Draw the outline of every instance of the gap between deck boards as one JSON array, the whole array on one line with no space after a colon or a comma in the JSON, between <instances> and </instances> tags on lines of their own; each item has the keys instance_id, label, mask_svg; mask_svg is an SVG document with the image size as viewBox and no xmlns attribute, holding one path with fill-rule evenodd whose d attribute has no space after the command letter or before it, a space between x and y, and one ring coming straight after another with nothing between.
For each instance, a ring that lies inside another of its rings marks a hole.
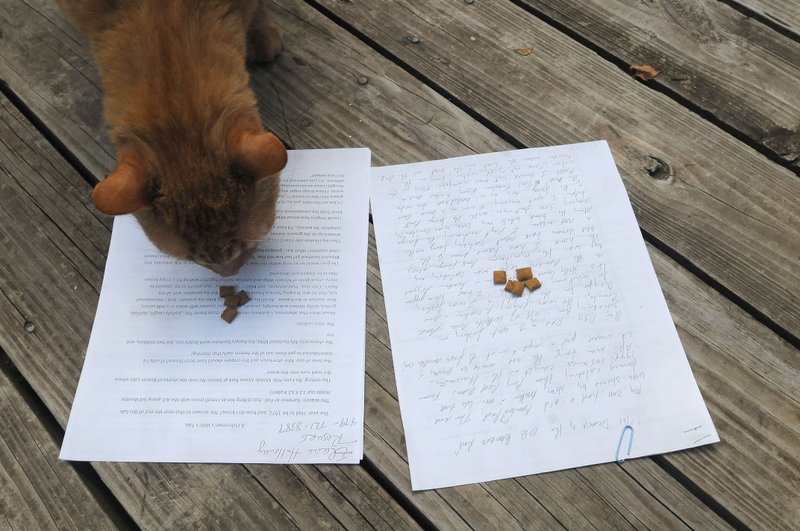
<instances>
[{"instance_id":1,"label":"gap between deck boards","mask_svg":"<svg viewBox=\"0 0 800 531\"><path fill-rule=\"evenodd\" d=\"M0 91L35 129L92 188L98 181L94 176L66 146L13 91L4 81L0 80ZM27 400L37 417L58 444L63 440L64 432L53 415L47 408L39 396L27 382L9 357L0 348L0 370L4 370L7 365L11 380L21 386L20 392ZM124 508L90 463L71 462L71 465L91 491L96 494L98 503L107 511L114 511L113 515L122 514L119 518L124 528L139 529L132 517ZM365 456L361 465L373 480L384 489L417 524L424 529L436 529L435 524L403 494L401 490ZM266 490L268 489L251 472L256 481ZM281 138L287 148L294 149L285 139ZM372 214L369 213L369 223L372 224Z\"/></svg>"},{"instance_id":2,"label":"gap between deck boards","mask_svg":"<svg viewBox=\"0 0 800 531\"><path fill-rule=\"evenodd\" d=\"M94 187L98 182L91 172L80 160L36 114L9 86L5 80L0 79L0 93L8 99L12 104L35 129L70 165L90 186Z\"/></svg>"},{"instance_id":3,"label":"gap between deck boards","mask_svg":"<svg viewBox=\"0 0 800 531\"><path fill-rule=\"evenodd\" d=\"M141 529L132 516L125 508L94 467L94 462L61 461L56 454L55 458L71 468L91 493L97 504L120 529ZM8 354L0 346L0 372L5 374L25 401L31 412L44 428L55 446L60 448L65 431L43 400L26 379ZM75 168L77 159L37 116L9 88L7 84L0 80L0 94L7 97L11 107L19 111L25 121L47 144L57 150L58 154L70 168L76 169L82 179L91 187L98 181L88 169L85 174L79 170L86 167L79 163ZM383 475L376 475L373 467L362 467L366 473L377 485L385 490L417 525L425 529L436 528L430 520L406 498L401 495L396 498L395 494L401 491ZM247 464L234 464L242 467L265 492L270 493L270 489ZM346 523L339 520L331 511L331 515L344 530L348 527ZM281 500L275 499L275 503L283 507ZM291 514L290 510L283 508L287 514ZM303 480L292 471L299 481ZM0 291L0 297L4 294Z\"/></svg>"},{"instance_id":4,"label":"gap between deck boards","mask_svg":"<svg viewBox=\"0 0 800 531\"><path fill-rule=\"evenodd\" d=\"M387 59L396 64L416 79L428 86L493 133L518 149L527 148L525 144L491 120L470 107L454 95L341 18L316 0L302 0L307 4ZM796 348L800 348L800 337L796 336L727 288L697 266L688 258L666 245L650 233L642 229L644 240L652 244L738 306L777 335ZM91 187L99 182L92 173L79 159L14 92L4 80L0 80L0 90L47 141L79 174ZM717 119L713 115L666 87L647 85L651 89L670 97L678 103L760 153L771 161L797 174L800 172L778 156ZM514 5L528 12L622 70L627 71L628 64L559 22L519 0L508 0ZM281 138L289 149L293 148L292 144ZM751 16L746 8L739 6L746 11L747 16ZM729 5L739 5L733 2Z\"/></svg>"},{"instance_id":5,"label":"gap between deck boards","mask_svg":"<svg viewBox=\"0 0 800 531\"><path fill-rule=\"evenodd\" d=\"M116 525L118 529L142 529L115 496L112 490L102 479L90 462L64 461L73 470L92 494L95 501ZM4 350L0 347L0 370L24 399L27 406L57 446L63 441L64 431L53 414L22 374ZM371 478L389 494L398 504L422 529L430 530L438 528L430 519L403 494L401 489L396 485L365 455L360 464ZM269 488L250 470L246 466L242 465L265 491L269 492Z\"/></svg>"},{"instance_id":6,"label":"gap between deck boards","mask_svg":"<svg viewBox=\"0 0 800 531\"><path fill-rule=\"evenodd\" d=\"M718 0L719 2L724 4L744 15L755 20L780 34L797 42L800 42L800 36L790 28L779 24L768 17L741 3L735 0Z\"/></svg>"},{"instance_id":7,"label":"gap between deck boards","mask_svg":"<svg viewBox=\"0 0 800 531\"><path fill-rule=\"evenodd\" d=\"M367 37L350 27L314 0L305 1L366 44L453 103L460 109L493 132L519 149L526 146L483 116L471 109L451 94ZM796 347L800 347L800 340L764 316L692 265L689 260L675 252L648 233L644 233L645 239L664 252L676 261L773 331ZM96 179L80 161L13 92L5 83L0 83L0 90L74 169L91 185L96 184ZM666 471L684 485L696 496L704 493L670 464L655 460ZM403 503L404 497L388 489L387 490L422 527L432 527L432 523L423 515L411 511L409 502ZM615 58L605 57L589 43L585 43L581 38L540 16L543 20L616 65L621 66ZM712 507L724 520L736 527L743 527L742 523L716 502ZM365 458L365 469L380 484L386 488L393 485L372 464L368 465ZM666 93L680 104L696 112L689 104ZM36 398L38 408L46 410L38 397L32 389L28 389ZM48 412L48 425L57 424ZM99 477L93 469L87 467L95 476L99 482ZM7 360L6 354L0 351L2 358ZM714 122L719 127L725 131L724 126ZM705 120L709 118L699 113ZM717 509L728 514L721 514ZM771 158L775 162L780 162Z\"/></svg>"},{"instance_id":8,"label":"gap between deck boards","mask_svg":"<svg viewBox=\"0 0 800 531\"><path fill-rule=\"evenodd\" d=\"M36 392L14 364L4 350L0 347L0 370L6 377L19 395L24 398L26 404L32 413L57 446L63 441L64 431L55 418ZM78 462L67 462L84 484L101 510L105 512L114 524L120 529L141 529L102 480L90 463Z\"/></svg>"},{"instance_id":9,"label":"gap between deck boards","mask_svg":"<svg viewBox=\"0 0 800 531\"><path fill-rule=\"evenodd\" d=\"M382 56L400 67L416 79L426 85L446 99L466 114L517 149L522 149L527 147L524 143L477 111L471 108L457 97L368 36L354 27L339 16L315 0L302 0L307 4L361 41ZM800 338L781 326L735 294L697 266L688 258L663 243L647 231L641 230L645 241L652 244L704 282L712 287L770 330L796 348L800 348ZM710 112L706 111L665 87L646 86L669 97L696 114L757 151L771 161L797 174L798 170L776 155L713 117ZM546 23L614 65L627 72L627 63L611 55L558 22L534 10L519 0L509 0L516 6L529 12Z\"/></svg>"},{"instance_id":10,"label":"gap between deck boards","mask_svg":"<svg viewBox=\"0 0 800 531\"><path fill-rule=\"evenodd\" d=\"M454 95L385 48L316 0L302 0L384 57L398 65L419 81L423 82L467 114L516 148L528 147L519 140L486 117L471 108ZM711 112L666 86L642 81L638 81L648 88L669 98L759 153L772 162L800 176L800 168L781 157L767 147L717 117ZM629 63L578 33L540 10L521 0L507 0L513 5L537 18L582 46L588 49L623 72L629 74Z\"/></svg>"},{"instance_id":11,"label":"gap between deck boards","mask_svg":"<svg viewBox=\"0 0 800 531\"><path fill-rule=\"evenodd\" d=\"M800 168L787 161L771 150L717 117L711 112L666 86L640 80L638 81L650 89L666 96L682 106L735 138L739 141L756 151L772 162L781 166L791 171L800 177ZM526 2L519 0L508 0L510 3L536 17L563 34L596 54L619 69L629 75L629 63L601 46L594 43L574 30Z\"/></svg>"},{"instance_id":12,"label":"gap between deck boards","mask_svg":"<svg viewBox=\"0 0 800 531\"><path fill-rule=\"evenodd\" d=\"M663 470L675 479L691 493L721 518L735 529L750 529L747 525L738 518L722 504L710 495L661 455L652 456L653 461Z\"/></svg>"}]
</instances>

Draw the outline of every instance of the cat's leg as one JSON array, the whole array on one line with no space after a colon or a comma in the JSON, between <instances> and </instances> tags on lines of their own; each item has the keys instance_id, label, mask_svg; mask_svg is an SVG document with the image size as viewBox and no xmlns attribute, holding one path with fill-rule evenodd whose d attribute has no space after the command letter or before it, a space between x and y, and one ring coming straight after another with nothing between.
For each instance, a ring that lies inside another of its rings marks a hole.
<instances>
[{"instance_id":1,"label":"cat's leg","mask_svg":"<svg viewBox=\"0 0 800 531\"><path fill-rule=\"evenodd\" d=\"M257 7L250 24L247 35L247 57L248 61L259 62L269 62L276 58L281 52L283 45L283 32L274 22L268 12L265 0L257 0Z\"/></svg>"}]
</instances>

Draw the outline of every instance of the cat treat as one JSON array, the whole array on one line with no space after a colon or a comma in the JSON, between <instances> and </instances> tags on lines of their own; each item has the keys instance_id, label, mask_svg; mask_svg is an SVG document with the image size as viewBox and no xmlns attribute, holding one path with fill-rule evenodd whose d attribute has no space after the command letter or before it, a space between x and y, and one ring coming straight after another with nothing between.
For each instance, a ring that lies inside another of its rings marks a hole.
<instances>
[{"instance_id":1,"label":"cat treat","mask_svg":"<svg viewBox=\"0 0 800 531\"><path fill-rule=\"evenodd\" d=\"M230 307L226 307L222 313L221 318L230 324L236 317L238 313L236 309Z\"/></svg>"},{"instance_id":2,"label":"cat treat","mask_svg":"<svg viewBox=\"0 0 800 531\"><path fill-rule=\"evenodd\" d=\"M531 267L521 268L516 270L517 281L526 281L533 278L533 273Z\"/></svg>"},{"instance_id":3,"label":"cat treat","mask_svg":"<svg viewBox=\"0 0 800 531\"><path fill-rule=\"evenodd\" d=\"M541 280L534 276L531 267L525 267L516 269L516 280L507 280L506 272L502 270L497 270L493 271L493 280L494 284L505 284L505 290L518 297L522 295L526 287L530 291L534 291L542 286Z\"/></svg>"},{"instance_id":4,"label":"cat treat","mask_svg":"<svg viewBox=\"0 0 800 531\"><path fill-rule=\"evenodd\" d=\"M238 308L248 303L251 299L245 290L241 290L237 293L234 286L221 286L219 290L220 297L224 299L225 309L221 314L221 318L230 324L235 319L238 314Z\"/></svg>"},{"instance_id":5,"label":"cat treat","mask_svg":"<svg viewBox=\"0 0 800 531\"><path fill-rule=\"evenodd\" d=\"M522 295L525 287L524 283L519 281L509 280L505 286L505 290L509 292L518 297Z\"/></svg>"},{"instance_id":6,"label":"cat treat","mask_svg":"<svg viewBox=\"0 0 800 531\"><path fill-rule=\"evenodd\" d=\"M242 306L246 304L251 300L247 293L243 290L240 290L238 294L238 306Z\"/></svg>"},{"instance_id":7,"label":"cat treat","mask_svg":"<svg viewBox=\"0 0 800 531\"><path fill-rule=\"evenodd\" d=\"M540 287L541 287L542 283L541 282L537 277L532 277L534 278L529 279L524 282L525 287L527 287L530 291L534 291Z\"/></svg>"}]
</instances>

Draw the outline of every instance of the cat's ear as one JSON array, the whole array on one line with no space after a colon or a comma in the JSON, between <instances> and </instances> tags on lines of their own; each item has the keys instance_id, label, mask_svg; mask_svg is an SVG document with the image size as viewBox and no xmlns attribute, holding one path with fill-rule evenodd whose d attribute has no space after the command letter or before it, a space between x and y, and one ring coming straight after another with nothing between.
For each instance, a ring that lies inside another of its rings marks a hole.
<instances>
[{"instance_id":1,"label":"cat's ear","mask_svg":"<svg viewBox=\"0 0 800 531\"><path fill-rule=\"evenodd\" d=\"M233 158L239 164L251 175L257 179L266 177L279 172L285 167L288 157L285 147L282 143L274 134L267 132L260 132L256 133L244 132L236 138L233 148Z\"/></svg>"},{"instance_id":2,"label":"cat's ear","mask_svg":"<svg viewBox=\"0 0 800 531\"><path fill-rule=\"evenodd\" d=\"M149 194L149 180L142 170L140 165L136 163L136 158L129 155L121 157L115 169L101 182L93 190L92 196L96 208L101 212L108 215L121 215L135 212L151 206Z\"/></svg>"}]
</instances>

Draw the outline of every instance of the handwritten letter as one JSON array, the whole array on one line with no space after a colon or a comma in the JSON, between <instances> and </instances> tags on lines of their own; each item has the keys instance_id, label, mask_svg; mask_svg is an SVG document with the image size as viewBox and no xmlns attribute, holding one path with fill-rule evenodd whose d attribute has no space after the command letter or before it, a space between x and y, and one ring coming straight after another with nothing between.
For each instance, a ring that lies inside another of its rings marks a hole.
<instances>
[{"instance_id":1,"label":"handwritten letter","mask_svg":"<svg viewBox=\"0 0 800 531\"><path fill-rule=\"evenodd\" d=\"M669 314L623 186L605 142L552 147L372 169L371 198L397 383L414 489L429 489L614 461L623 427L634 427L631 457L661 453L718 441ZM512 279L516 268L531 266L544 286L517 298L492 283L492 270L505 269ZM627 438L621 456L626 456Z\"/></svg>"},{"instance_id":2,"label":"handwritten letter","mask_svg":"<svg viewBox=\"0 0 800 531\"><path fill-rule=\"evenodd\" d=\"M253 258L234 278L223 278L193 263L180 262L157 251L131 216L116 219L95 323L60 457L72 460L290 463L358 463L363 455L365 316L369 149L292 151L282 177L276 224ZM221 285L233 285L248 292L251 298L231 325L220 319L224 301L217 296Z\"/></svg>"}]
</instances>

